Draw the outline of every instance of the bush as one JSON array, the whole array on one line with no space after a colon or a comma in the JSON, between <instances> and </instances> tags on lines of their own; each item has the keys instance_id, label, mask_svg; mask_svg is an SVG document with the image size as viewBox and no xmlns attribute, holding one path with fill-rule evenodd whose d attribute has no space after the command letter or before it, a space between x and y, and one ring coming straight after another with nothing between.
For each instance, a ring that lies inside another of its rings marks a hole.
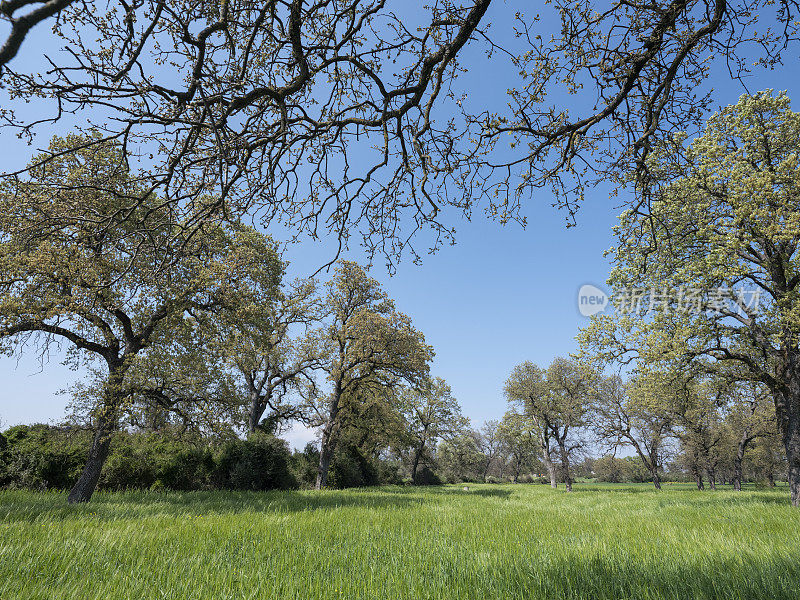
<instances>
[{"instance_id":1,"label":"bush","mask_svg":"<svg viewBox=\"0 0 800 600\"><path fill-rule=\"evenodd\" d=\"M302 452L295 451L291 459L291 472L300 487L308 489L315 487L320 455L319 451L313 443L308 443Z\"/></svg>"},{"instance_id":2,"label":"bush","mask_svg":"<svg viewBox=\"0 0 800 600\"><path fill-rule=\"evenodd\" d=\"M379 485L403 485L403 478L401 474L402 464L398 461L387 460L381 459L377 459L376 463Z\"/></svg>"},{"instance_id":3,"label":"bush","mask_svg":"<svg viewBox=\"0 0 800 600\"><path fill-rule=\"evenodd\" d=\"M427 486L432 485L441 485L442 482L438 475L428 466L424 466L417 470L416 477L414 481L415 485Z\"/></svg>"},{"instance_id":4,"label":"bush","mask_svg":"<svg viewBox=\"0 0 800 600\"><path fill-rule=\"evenodd\" d=\"M90 437L88 433L83 431L62 429L42 424L28 426L23 425L10 428L4 433L5 449L0 452L0 485L10 487L41 489L66 489L71 487L77 480L83 466Z\"/></svg>"},{"instance_id":5,"label":"bush","mask_svg":"<svg viewBox=\"0 0 800 600\"><path fill-rule=\"evenodd\" d=\"M330 487L341 489L355 487L362 487L378 485L380 483L378 471L374 464L356 448L350 445L337 448L331 464L328 482Z\"/></svg>"},{"instance_id":6,"label":"bush","mask_svg":"<svg viewBox=\"0 0 800 600\"><path fill-rule=\"evenodd\" d=\"M150 459L149 453L142 448L136 447L138 444L125 443L114 446L112 441L113 452L109 456L103 468L99 484L100 488L109 490L142 489L151 487L156 479L155 466Z\"/></svg>"},{"instance_id":7,"label":"bush","mask_svg":"<svg viewBox=\"0 0 800 600\"><path fill-rule=\"evenodd\" d=\"M217 459L213 479L217 486L225 489L250 490L290 489L297 488L297 483L289 469L290 455L286 442L268 434L257 432L245 440L237 440L230 442L223 447Z\"/></svg>"},{"instance_id":8,"label":"bush","mask_svg":"<svg viewBox=\"0 0 800 600\"><path fill-rule=\"evenodd\" d=\"M166 489L179 490L193 490L208 489L214 466L213 454L210 448L199 439L178 437L167 433L135 433L119 432L112 442L112 451L103 469L100 486L105 489L117 490L134 488L139 489L151 488L157 481Z\"/></svg>"},{"instance_id":9,"label":"bush","mask_svg":"<svg viewBox=\"0 0 800 600\"><path fill-rule=\"evenodd\" d=\"M210 479L215 467L213 454L209 448L188 447L184 448L173 454L165 454L157 473L157 481L161 481L166 488L176 490L195 490L208 488L210 484Z\"/></svg>"},{"instance_id":10,"label":"bush","mask_svg":"<svg viewBox=\"0 0 800 600\"><path fill-rule=\"evenodd\" d=\"M168 431L155 433L134 433L122 431L115 434L111 444L111 452L103 468L99 488L109 490L146 489L198 490L211 488L214 484L227 489L268 489L296 487L296 482L289 470L289 453L285 443L270 435L258 434L245 441L236 440L225 445L218 454L218 463L208 440L197 437L178 436ZM92 435L87 431L61 429L44 425L12 427L3 434L5 449L0 448L0 486L34 489L70 489L82 472Z\"/></svg>"}]
</instances>

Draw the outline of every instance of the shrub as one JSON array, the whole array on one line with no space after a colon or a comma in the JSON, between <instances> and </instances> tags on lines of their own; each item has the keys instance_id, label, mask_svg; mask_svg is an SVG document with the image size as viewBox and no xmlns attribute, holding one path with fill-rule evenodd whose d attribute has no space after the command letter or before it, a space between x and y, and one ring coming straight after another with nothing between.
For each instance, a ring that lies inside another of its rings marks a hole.
<instances>
[{"instance_id":1,"label":"shrub","mask_svg":"<svg viewBox=\"0 0 800 600\"><path fill-rule=\"evenodd\" d=\"M257 432L245 440L237 440L227 443L222 449L217 459L213 479L217 486L227 489L251 490L288 489L297 488L297 483L289 469L290 455L286 442L268 434Z\"/></svg>"},{"instance_id":2,"label":"shrub","mask_svg":"<svg viewBox=\"0 0 800 600\"><path fill-rule=\"evenodd\" d=\"M303 451L295 451L291 459L291 471L299 486L305 488L311 488L315 486L319 462L320 455L319 451L313 443L308 443L305 447Z\"/></svg>"},{"instance_id":3,"label":"shrub","mask_svg":"<svg viewBox=\"0 0 800 600\"><path fill-rule=\"evenodd\" d=\"M41 489L65 489L71 487L77 479L83 466L85 460L89 437L85 431L62 429L42 424L28 426L24 425L9 428L3 435L6 444L4 450L0 452L0 486Z\"/></svg>"},{"instance_id":4,"label":"shrub","mask_svg":"<svg viewBox=\"0 0 800 600\"><path fill-rule=\"evenodd\" d=\"M402 465L399 461L395 461L382 459L377 459L376 463L379 485L403 485L403 479L401 473Z\"/></svg>"},{"instance_id":5,"label":"shrub","mask_svg":"<svg viewBox=\"0 0 800 600\"><path fill-rule=\"evenodd\" d=\"M103 468L99 485L102 489L119 490L151 487L156 480L155 467L148 452L142 448L137 447L126 439L124 443L113 446L114 450L109 456Z\"/></svg>"},{"instance_id":6,"label":"shrub","mask_svg":"<svg viewBox=\"0 0 800 600\"><path fill-rule=\"evenodd\" d=\"M442 482L438 475L428 466L424 466L417 470L416 477L414 481L414 485L420 485L424 486L433 485L441 485Z\"/></svg>"},{"instance_id":7,"label":"shrub","mask_svg":"<svg viewBox=\"0 0 800 600\"><path fill-rule=\"evenodd\" d=\"M337 448L330 467L329 480L329 487L341 489L355 487L362 487L378 485L380 481L378 471L374 464L367 458L363 456L357 448L349 445Z\"/></svg>"}]
</instances>

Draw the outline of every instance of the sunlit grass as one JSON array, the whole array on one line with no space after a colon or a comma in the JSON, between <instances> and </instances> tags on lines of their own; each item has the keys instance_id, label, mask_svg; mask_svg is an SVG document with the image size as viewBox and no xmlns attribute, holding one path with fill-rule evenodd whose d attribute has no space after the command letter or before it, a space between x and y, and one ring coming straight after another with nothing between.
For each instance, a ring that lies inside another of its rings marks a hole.
<instances>
[{"instance_id":1,"label":"sunlit grass","mask_svg":"<svg viewBox=\"0 0 800 600\"><path fill-rule=\"evenodd\" d=\"M321 492L227 493L98 493L88 506L68 507L62 494L0 491L0 599L77 599L376 598L384 599L457 598L461 599L568 598L730 598L753 599L800 598L800 511L789 508L786 490L698 492L684 486L670 486L659 494L644 486L598 486L580 483L571 496L542 485L448 487L427 489L393 488Z\"/></svg>"}]
</instances>

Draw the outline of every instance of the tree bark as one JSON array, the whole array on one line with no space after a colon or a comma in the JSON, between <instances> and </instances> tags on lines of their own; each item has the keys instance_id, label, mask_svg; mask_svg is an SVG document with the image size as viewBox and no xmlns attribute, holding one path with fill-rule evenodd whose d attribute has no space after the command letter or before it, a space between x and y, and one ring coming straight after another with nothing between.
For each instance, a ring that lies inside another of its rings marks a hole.
<instances>
[{"instance_id":1,"label":"tree bark","mask_svg":"<svg viewBox=\"0 0 800 600\"><path fill-rule=\"evenodd\" d=\"M709 482L709 486L711 490L716 490L716 476L714 471L709 470L707 473L708 480Z\"/></svg>"},{"instance_id":2,"label":"tree bark","mask_svg":"<svg viewBox=\"0 0 800 600\"><path fill-rule=\"evenodd\" d=\"M572 483L570 471L569 456L569 452L567 451L565 441L558 440L561 459L561 465L562 475L567 493L572 491Z\"/></svg>"},{"instance_id":3,"label":"tree bark","mask_svg":"<svg viewBox=\"0 0 800 600\"><path fill-rule=\"evenodd\" d=\"M101 475L102 469L110 451L111 431L105 430L98 430L95 433L86 463L77 482L75 483L68 496L68 501L70 504L87 502L91 499Z\"/></svg>"},{"instance_id":4,"label":"tree bark","mask_svg":"<svg viewBox=\"0 0 800 600\"><path fill-rule=\"evenodd\" d=\"M551 486L553 489L557 489L557 474L550 454L548 444L542 444L542 462L544 463L549 475Z\"/></svg>"},{"instance_id":5,"label":"tree bark","mask_svg":"<svg viewBox=\"0 0 800 600\"><path fill-rule=\"evenodd\" d=\"M742 491L742 486L743 470L742 465L747 445L750 440L749 432L745 431L742 435L737 446L737 452L734 458L734 463L733 486L735 491Z\"/></svg>"},{"instance_id":6,"label":"tree bark","mask_svg":"<svg viewBox=\"0 0 800 600\"><path fill-rule=\"evenodd\" d=\"M704 490L703 478L699 470L696 466L692 466L691 471L692 475L695 480L698 490Z\"/></svg>"},{"instance_id":7,"label":"tree bark","mask_svg":"<svg viewBox=\"0 0 800 600\"><path fill-rule=\"evenodd\" d=\"M335 441L334 430L339 410L339 398L340 394L337 392L331 405L329 420L323 431L320 450L320 458L315 488L319 490L327 487L328 475L330 465L335 448Z\"/></svg>"},{"instance_id":8,"label":"tree bark","mask_svg":"<svg viewBox=\"0 0 800 600\"><path fill-rule=\"evenodd\" d=\"M315 489L320 490L327 487L328 477L328 473L333 452L330 445L323 445L320 454L320 461L319 463Z\"/></svg>"},{"instance_id":9,"label":"tree bark","mask_svg":"<svg viewBox=\"0 0 800 600\"><path fill-rule=\"evenodd\" d=\"M416 485L417 483L417 473L420 460L424 445L424 441L415 451L412 467L412 483Z\"/></svg>"},{"instance_id":10,"label":"tree bark","mask_svg":"<svg viewBox=\"0 0 800 600\"><path fill-rule=\"evenodd\" d=\"M118 429L118 409L120 388L124 375L124 371L121 366L110 367L110 373L103 395L103 403L96 418L95 432L85 465L78 480L71 490L68 496L68 503L72 504L87 502L91 499L101 475L103 466L109 454L111 443L111 434Z\"/></svg>"},{"instance_id":11,"label":"tree bark","mask_svg":"<svg viewBox=\"0 0 800 600\"><path fill-rule=\"evenodd\" d=\"M660 477L658 473L658 462L657 458L659 445L653 444L651 448L648 448L648 455L645 454L640 445L633 436L628 435L628 439L633 446L646 469L650 472L656 490L661 490L661 484Z\"/></svg>"},{"instance_id":12,"label":"tree bark","mask_svg":"<svg viewBox=\"0 0 800 600\"><path fill-rule=\"evenodd\" d=\"M793 398L787 398L785 415L781 422L782 435L785 448L788 466L788 478L791 504L795 507L800 506L800 413L800 393Z\"/></svg>"},{"instance_id":13,"label":"tree bark","mask_svg":"<svg viewBox=\"0 0 800 600\"><path fill-rule=\"evenodd\" d=\"M248 432L253 434L256 430L265 410L265 404L261 402L260 396L258 393L251 391L251 402L248 417Z\"/></svg>"}]
</instances>

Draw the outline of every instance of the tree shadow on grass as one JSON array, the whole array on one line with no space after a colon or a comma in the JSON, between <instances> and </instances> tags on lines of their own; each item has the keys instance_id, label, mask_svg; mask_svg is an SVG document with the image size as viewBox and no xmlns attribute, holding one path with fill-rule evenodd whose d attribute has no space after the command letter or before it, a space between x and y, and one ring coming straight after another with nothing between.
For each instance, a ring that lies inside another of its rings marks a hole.
<instances>
[{"instance_id":1,"label":"tree shadow on grass","mask_svg":"<svg viewBox=\"0 0 800 600\"><path fill-rule=\"evenodd\" d=\"M712 503L728 504L751 503L789 504L788 487L764 488L751 485L746 487L741 491L735 492L732 487L726 487L716 490L709 489L699 490L694 486L675 486L665 485L662 490L656 490L651 483L649 487L644 484L635 485L625 484L589 485L585 487L579 484L574 487L574 494L651 494L657 497L673 499L677 502L698 505L704 505Z\"/></svg>"},{"instance_id":2,"label":"tree shadow on grass","mask_svg":"<svg viewBox=\"0 0 800 600\"><path fill-rule=\"evenodd\" d=\"M0 501L0 522L34 521L40 518L54 520L91 517L96 520L107 520L123 518L144 518L158 516L191 517L246 513L265 513L280 514L321 510L333 510L350 507L374 509L399 509L422 505L426 499L418 494L404 493L400 490L365 493L361 490L322 491L324 492L282 490L262 492L253 491L171 492L162 493L143 491L111 492L97 492L89 503L78 505L67 505L66 494L41 494L25 493L15 494L18 498L9 498L8 493Z\"/></svg>"},{"instance_id":3,"label":"tree shadow on grass","mask_svg":"<svg viewBox=\"0 0 800 600\"><path fill-rule=\"evenodd\" d=\"M505 488L497 487L490 487L486 484L478 484L482 487L476 487L475 484L465 484L457 486L420 486L404 488L413 492L423 493L427 496L457 496L466 497L475 496L485 498L496 498L505 499L511 496L512 491Z\"/></svg>"},{"instance_id":4,"label":"tree shadow on grass","mask_svg":"<svg viewBox=\"0 0 800 600\"><path fill-rule=\"evenodd\" d=\"M641 558L573 555L532 565L527 569L503 564L491 565L488 572L478 569L472 574L477 582L485 582L487 577L498 582L501 589L490 597L503 597L511 593L515 596L528 598L613 600L620 599L699 599L797 600L800 587L800 562L784 555L769 555L733 557L710 556L701 551L692 556L662 556L658 558Z\"/></svg>"},{"instance_id":5,"label":"tree shadow on grass","mask_svg":"<svg viewBox=\"0 0 800 600\"><path fill-rule=\"evenodd\" d=\"M360 508L374 510L411 508L457 496L506 499L511 495L511 490L495 488L472 488L468 491L452 487L398 487L385 488L363 488L316 491L311 490L233 491L152 492L146 491L97 492L89 503L78 505L67 505L65 493L6 492L0 499L0 522L33 521L39 519L60 520L89 517L100 521L124 518L144 518L158 516L192 517L244 513L262 513L279 514L314 511L332 511L344 508Z\"/></svg>"}]
</instances>

